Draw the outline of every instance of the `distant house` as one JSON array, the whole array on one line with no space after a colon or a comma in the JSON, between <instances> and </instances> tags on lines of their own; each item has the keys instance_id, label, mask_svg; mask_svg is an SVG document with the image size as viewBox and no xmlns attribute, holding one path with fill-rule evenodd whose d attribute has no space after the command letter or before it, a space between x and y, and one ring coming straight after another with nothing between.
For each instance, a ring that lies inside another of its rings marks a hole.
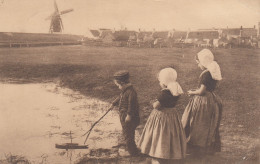
<instances>
[{"instance_id":1,"label":"distant house","mask_svg":"<svg viewBox=\"0 0 260 164\"><path fill-rule=\"evenodd\" d=\"M187 36L187 32L185 31L174 31L171 36L171 38L175 40L175 41L180 40L178 41L182 40L185 40Z\"/></svg>"},{"instance_id":2,"label":"distant house","mask_svg":"<svg viewBox=\"0 0 260 164\"><path fill-rule=\"evenodd\" d=\"M127 42L129 40L130 36L135 36L136 34L136 32L134 31L122 30L120 31L115 31L113 35L114 35L115 41L126 41Z\"/></svg>"},{"instance_id":3,"label":"distant house","mask_svg":"<svg viewBox=\"0 0 260 164\"><path fill-rule=\"evenodd\" d=\"M188 32L187 36L185 40L186 43L192 43L200 47L208 47L213 45L214 40L219 39L219 31L217 30L200 30L196 31L192 31Z\"/></svg>"},{"instance_id":4,"label":"distant house","mask_svg":"<svg viewBox=\"0 0 260 164\"><path fill-rule=\"evenodd\" d=\"M137 40L137 45L138 43L139 47L143 46L148 47L146 46L151 47L152 47L154 39L152 36L153 33L150 31L140 31L138 32L137 33L137 38L136 36Z\"/></svg>"},{"instance_id":5,"label":"distant house","mask_svg":"<svg viewBox=\"0 0 260 164\"><path fill-rule=\"evenodd\" d=\"M168 32L168 37L166 42L167 46L167 47L171 47L175 46L179 47L183 47L184 40L186 39L187 33L186 31L177 31L174 29Z\"/></svg>"},{"instance_id":6,"label":"distant house","mask_svg":"<svg viewBox=\"0 0 260 164\"><path fill-rule=\"evenodd\" d=\"M147 31L139 31L137 34L137 39L139 40L143 40L145 36L152 36L153 33L151 32L147 32L149 31L145 32Z\"/></svg>"},{"instance_id":7,"label":"distant house","mask_svg":"<svg viewBox=\"0 0 260 164\"><path fill-rule=\"evenodd\" d=\"M253 28L243 28L242 30L241 37L256 38L257 36L257 29Z\"/></svg>"},{"instance_id":8,"label":"distant house","mask_svg":"<svg viewBox=\"0 0 260 164\"><path fill-rule=\"evenodd\" d=\"M221 36L227 38L229 45L230 43L230 47L233 46L243 46L250 47L254 46L255 42L253 41L256 40L257 36L257 30L254 26L254 28L243 28L242 26L239 28L231 28L221 29Z\"/></svg>"},{"instance_id":9,"label":"distant house","mask_svg":"<svg viewBox=\"0 0 260 164\"><path fill-rule=\"evenodd\" d=\"M249 47L257 47L257 29L253 28L243 28L241 32L240 40L239 42L240 46Z\"/></svg>"},{"instance_id":10,"label":"distant house","mask_svg":"<svg viewBox=\"0 0 260 164\"><path fill-rule=\"evenodd\" d=\"M163 46L167 46L167 44L169 36L169 31L155 31L152 33L152 37L154 41L153 40L154 47L159 47L161 48Z\"/></svg>"},{"instance_id":11,"label":"distant house","mask_svg":"<svg viewBox=\"0 0 260 164\"><path fill-rule=\"evenodd\" d=\"M256 38L257 36L257 29L253 28L244 28L240 27L242 28L231 28L221 29L221 33L223 37L232 37L236 38L241 37Z\"/></svg>"},{"instance_id":12,"label":"distant house","mask_svg":"<svg viewBox=\"0 0 260 164\"><path fill-rule=\"evenodd\" d=\"M223 37L230 38L228 37L238 38L241 34L241 29L239 28L229 28L225 29L221 29L221 37Z\"/></svg>"},{"instance_id":13,"label":"distant house","mask_svg":"<svg viewBox=\"0 0 260 164\"><path fill-rule=\"evenodd\" d=\"M105 43L112 43L115 39L114 35L113 34L112 30L106 29L100 29L100 33L99 38Z\"/></svg>"},{"instance_id":14,"label":"distant house","mask_svg":"<svg viewBox=\"0 0 260 164\"><path fill-rule=\"evenodd\" d=\"M128 41L127 42L127 46L130 47L134 45L138 45L137 42L137 35L130 35Z\"/></svg>"},{"instance_id":15,"label":"distant house","mask_svg":"<svg viewBox=\"0 0 260 164\"><path fill-rule=\"evenodd\" d=\"M104 43L112 43L115 39L112 33L106 33L105 36L104 34L102 38L101 36L101 38Z\"/></svg>"}]
</instances>

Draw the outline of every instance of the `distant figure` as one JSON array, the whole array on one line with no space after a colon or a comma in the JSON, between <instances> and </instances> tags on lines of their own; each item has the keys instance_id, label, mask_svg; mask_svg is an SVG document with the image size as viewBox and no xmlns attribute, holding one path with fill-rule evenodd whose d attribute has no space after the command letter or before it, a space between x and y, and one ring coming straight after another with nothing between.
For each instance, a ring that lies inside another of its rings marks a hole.
<instances>
[{"instance_id":1,"label":"distant figure","mask_svg":"<svg viewBox=\"0 0 260 164\"><path fill-rule=\"evenodd\" d=\"M114 106L118 105L119 109L120 123L121 121L123 135L124 139L125 150L124 150L118 154L121 156L130 156L128 155L134 156L139 154L139 150L137 148L135 141L135 130L137 126L138 126L140 122L139 111L139 106L137 96L137 94L129 80L129 72L127 71L119 71L114 74L114 82L118 87L121 91L120 97L116 99L113 103Z\"/></svg>"},{"instance_id":2,"label":"distant figure","mask_svg":"<svg viewBox=\"0 0 260 164\"><path fill-rule=\"evenodd\" d=\"M187 147L188 152L195 156L199 158L207 154L213 154L216 152L220 152L221 148L221 144L220 140L219 129L222 112L222 105L221 100L214 92L218 81L222 79L220 68L216 61L214 61L214 57L211 51L207 49L204 49L198 53L196 61L198 63L198 67L203 70L199 78L199 84L197 89L189 90L188 93L192 97L189 102L186 108L182 117L182 121L186 135L188 143Z\"/></svg>"},{"instance_id":3,"label":"distant figure","mask_svg":"<svg viewBox=\"0 0 260 164\"><path fill-rule=\"evenodd\" d=\"M146 154L153 157L153 161L157 162L164 164L171 164L175 161L176 162L183 162L179 160L185 159L186 147L186 140L184 131L182 126L180 117L176 108L175 107L181 94L183 93L182 89L178 82L176 82L177 76L177 72L172 68L165 68L160 71L158 78L162 89L153 105L153 109L148 119L144 128L137 147L140 147L142 153Z\"/></svg>"}]
</instances>

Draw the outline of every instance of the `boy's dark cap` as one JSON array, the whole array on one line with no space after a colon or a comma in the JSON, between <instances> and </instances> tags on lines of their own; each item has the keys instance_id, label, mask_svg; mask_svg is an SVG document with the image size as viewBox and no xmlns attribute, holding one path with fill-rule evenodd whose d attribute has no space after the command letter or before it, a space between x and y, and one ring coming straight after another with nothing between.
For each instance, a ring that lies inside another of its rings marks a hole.
<instances>
[{"instance_id":1,"label":"boy's dark cap","mask_svg":"<svg viewBox=\"0 0 260 164\"><path fill-rule=\"evenodd\" d=\"M123 81L127 80L129 77L129 72L125 70L123 70L116 72L114 75L114 77L116 80Z\"/></svg>"}]
</instances>

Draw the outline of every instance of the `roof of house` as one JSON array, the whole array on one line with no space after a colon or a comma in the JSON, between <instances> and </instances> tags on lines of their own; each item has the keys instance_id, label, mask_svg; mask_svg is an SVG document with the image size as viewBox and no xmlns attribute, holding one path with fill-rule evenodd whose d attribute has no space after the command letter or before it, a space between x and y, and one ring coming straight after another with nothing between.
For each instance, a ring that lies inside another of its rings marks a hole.
<instances>
[{"instance_id":1,"label":"roof of house","mask_svg":"<svg viewBox=\"0 0 260 164\"><path fill-rule=\"evenodd\" d=\"M100 37L102 39L107 36L110 35L114 36L113 35L113 34L111 30L103 30L102 32L101 30Z\"/></svg>"},{"instance_id":2,"label":"roof of house","mask_svg":"<svg viewBox=\"0 0 260 164\"><path fill-rule=\"evenodd\" d=\"M94 37L99 37L100 36L100 32L97 30L90 30L90 31Z\"/></svg>"},{"instance_id":3,"label":"roof of house","mask_svg":"<svg viewBox=\"0 0 260 164\"><path fill-rule=\"evenodd\" d=\"M257 35L257 29L253 28L230 28L226 29L221 29L223 34L228 35L233 35L240 36L241 34L241 37L252 37L250 36L256 37Z\"/></svg>"},{"instance_id":4,"label":"roof of house","mask_svg":"<svg viewBox=\"0 0 260 164\"><path fill-rule=\"evenodd\" d=\"M156 32L152 32L154 33L152 34L154 38L161 38L165 39L168 38L169 31L154 31Z\"/></svg>"},{"instance_id":5,"label":"roof of house","mask_svg":"<svg viewBox=\"0 0 260 164\"><path fill-rule=\"evenodd\" d=\"M238 28L229 28L227 29L221 29L222 33L222 34L227 35L238 35L236 36L240 35L240 30L242 29Z\"/></svg>"},{"instance_id":6,"label":"roof of house","mask_svg":"<svg viewBox=\"0 0 260 164\"><path fill-rule=\"evenodd\" d=\"M242 37L252 37L250 36L255 37L257 36L257 29L253 28L243 28L242 31L242 35L241 33Z\"/></svg>"},{"instance_id":7,"label":"roof of house","mask_svg":"<svg viewBox=\"0 0 260 164\"><path fill-rule=\"evenodd\" d=\"M208 31L192 31L188 33L188 39L217 39L219 36L219 32L215 30L210 31L206 30Z\"/></svg>"},{"instance_id":8,"label":"roof of house","mask_svg":"<svg viewBox=\"0 0 260 164\"><path fill-rule=\"evenodd\" d=\"M176 39L181 39L181 38L185 39L187 35L187 32L185 31L174 31L172 35L173 38Z\"/></svg>"}]
</instances>

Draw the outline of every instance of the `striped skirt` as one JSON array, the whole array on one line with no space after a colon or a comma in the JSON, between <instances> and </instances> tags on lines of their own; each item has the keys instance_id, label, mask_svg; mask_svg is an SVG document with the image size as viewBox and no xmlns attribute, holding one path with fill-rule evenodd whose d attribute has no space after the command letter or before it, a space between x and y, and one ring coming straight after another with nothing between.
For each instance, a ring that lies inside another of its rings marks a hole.
<instances>
[{"instance_id":1,"label":"striped skirt","mask_svg":"<svg viewBox=\"0 0 260 164\"><path fill-rule=\"evenodd\" d=\"M192 97L187 106L183 114L182 118L182 122L186 135L189 146L194 147L202 148L205 153L210 153L219 152L221 149L221 144L220 140L219 129L222 112L222 106L221 99L216 95L212 92L207 92L202 96L196 95Z\"/></svg>"},{"instance_id":2,"label":"striped skirt","mask_svg":"<svg viewBox=\"0 0 260 164\"><path fill-rule=\"evenodd\" d=\"M184 159L186 152L186 140L185 135L178 112L173 108L167 108L160 110L153 109L147 121L142 133L139 141L138 146L141 150L141 152L148 155L152 157L166 159Z\"/></svg>"}]
</instances>

